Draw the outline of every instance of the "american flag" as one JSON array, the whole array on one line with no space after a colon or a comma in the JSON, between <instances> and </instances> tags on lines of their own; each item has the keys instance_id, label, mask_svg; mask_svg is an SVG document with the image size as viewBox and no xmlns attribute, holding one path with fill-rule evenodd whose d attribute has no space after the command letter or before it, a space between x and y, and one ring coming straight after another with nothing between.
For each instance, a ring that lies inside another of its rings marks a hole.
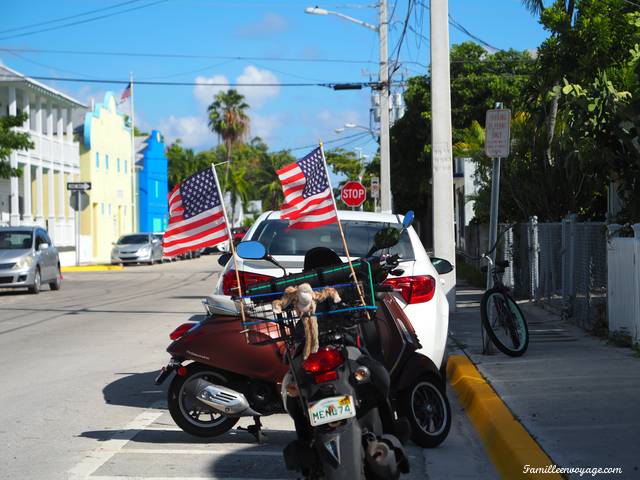
<instances>
[{"instance_id":1,"label":"american flag","mask_svg":"<svg viewBox=\"0 0 640 480\"><path fill-rule=\"evenodd\" d=\"M130 96L131 98L131 88L132 86L131 81L124 90L121 95L120 103L124 103Z\"/></svg>"},{"instance_id":2,"label":"american flag","mask_svg":"<svg viewBox=\"0 0 640 480\"><path fill-rule=\"evenodd\" d=\"M217 188L215 175L211 167L189 176L182 184L176 186L169 196L169 225L163 237L164 254L168 256L174 256L185 252L219 244L229 239L222 202Z\"/></svg>"},{"instance_id":3,"label":"american flag","mask_svg":"<svg viewBox=\"0 0 640 480\"><path fill-rule=\"evenodd\" d=\"M281 207L282 213L281 218L290 220L290 228L303 229L312 228L336 222L337 216L333 196L327 175L322 149L318 147L301 159L285 166L276 172L283 187L285 203Z\"/></svg>"}]
</instances>

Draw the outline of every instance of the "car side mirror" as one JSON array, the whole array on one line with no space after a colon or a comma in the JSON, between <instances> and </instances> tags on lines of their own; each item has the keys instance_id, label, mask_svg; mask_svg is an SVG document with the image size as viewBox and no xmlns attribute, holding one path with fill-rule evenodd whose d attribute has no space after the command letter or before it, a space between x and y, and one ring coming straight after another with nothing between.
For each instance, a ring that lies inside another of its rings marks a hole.
<instances>
[{"instance_id":1,"label":"car side mirror","mask_svg":"<svg viewBox=\"0 0 640 480\"><path fill-rule=\"evenodd\" d=\"M230 252L225 252L219 256L217 261L220 266L225 267L229 260L231 259L232 255Z\"/></svg>"},{"instance_id":2,"label":"car side mirror","mask_svg":"<svg viewBox=\"0 0 640 480\"><path fill-rule=\"evenodd\" d=\"M436 270L438 274L442 275L451 272L454 268L452 264L447 260L436 257L431 257L430 259L432 264Z\"/></svg>"},{"instance_id":3,"label":"car side mirror","mask_svg":"<svg viewBox=\"0 0 640 480\"><path fill-rule=\"evenodd\" d=\"M49 244L45 243L42 243L38 244L38 250L40 251L47 250L49 248Z\"/></svg>"}]
</instances>

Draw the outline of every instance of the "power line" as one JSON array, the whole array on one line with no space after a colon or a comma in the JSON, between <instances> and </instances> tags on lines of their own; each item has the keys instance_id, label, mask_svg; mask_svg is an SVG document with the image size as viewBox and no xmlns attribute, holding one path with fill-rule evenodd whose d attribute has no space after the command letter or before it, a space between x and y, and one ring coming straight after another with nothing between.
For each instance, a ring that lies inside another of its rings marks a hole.
<instances>
[{"instance_id":1,"label":"power line","mask_svg":"<svg viewBox=\"0 0 640 480\"><path fill-rule=\"evenodd\" d=\"M229 60L250 61L273 61L290 62L313 63L345 63L378 64L379 62L368 60L344 59L320 58L316 59L300 57L278 57L256 56L228 56L196 54L168 53L140 52L97 51L41 49L22 48L0 47L0 51L28 53L40 53L74 55L107 56L138 57L173 58L198 59Z\"/></svg>"},{"instance_id":2,"label":"power line","mask_svg":"<svg viewBox=\"0 0 640 480\"><path fill-rule=\"evenodd\" d=\"M326 145L339 142L356 137L360 137L369 133L363 132L359 132L354 134L322 142ZM289 148L285 150L293 151L302 150L310 148L317 147L319 143L311 144L293 148Z\"/></svg>"},{"instance_id":3,"label":"power line","mask_svg":"<svg viewBox=\"0 0 640 480\"><path fill-rule=\"evenodd\" d=\"M129 0L117 4L72 15L41 22L25 25L4 30L0 30L0 34L4 34L7 33L31 28L50 24L72 19L112 9L129 4L136 3L143 0Z\"/></svg>"},{"instance_id":4,"label":"power line","mask_svg":"<svg viewBox=\"0 0 640 480\"><path fill-rule=\"evenodd\" d=\"M60 25L33 31L16 34L3 37L0 37L0 40L4 40L32 35L60 29L72 26L83 24L110 17L153 6L167 1L169 0L156 0L150 3L111 13L101 15Z\"/></svg>"},{"instance_id":5,"label":"power line","mask_svg":"<svg viewBox=\"0 0 640 480\"><path fill-rule=\"evenodd\" d=\"M160 86L183 86L236 87L320 87L333 88L337 86L346 84L356 86L374 88L379 88L379 82L350 82L286 83L269 82L263 83L227 82L216 82L212 83L204 82L181 82L159 81L142 80L134 82L137 85ZM25 75L26 77L37 80L56 81L79 83L120 84L129 84L129 79L108 79L86 78L58 77L29 75ZM0 78L12 80L21 80L22 77L6 75ZM396 86L402 83L396 82Z\"/></svg>"}]
</instances>

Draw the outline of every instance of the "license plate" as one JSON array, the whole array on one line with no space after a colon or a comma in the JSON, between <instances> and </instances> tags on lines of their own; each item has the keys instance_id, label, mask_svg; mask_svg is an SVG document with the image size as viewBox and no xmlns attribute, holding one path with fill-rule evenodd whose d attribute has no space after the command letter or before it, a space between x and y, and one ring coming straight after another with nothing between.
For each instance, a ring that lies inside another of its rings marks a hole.
<instances>
[{"instance_id":1,"label":"license plate","mask_svg":"<svg viewBox=\"0 0 640 480\"><path fill-rule=\"evenodd\" d=\"M312 426L317 426L344 419L354 417L356 414L353 399L350 395L336 397L329 397L315 403L309 407L309 418Z\"/></svg>"}]
</instances>

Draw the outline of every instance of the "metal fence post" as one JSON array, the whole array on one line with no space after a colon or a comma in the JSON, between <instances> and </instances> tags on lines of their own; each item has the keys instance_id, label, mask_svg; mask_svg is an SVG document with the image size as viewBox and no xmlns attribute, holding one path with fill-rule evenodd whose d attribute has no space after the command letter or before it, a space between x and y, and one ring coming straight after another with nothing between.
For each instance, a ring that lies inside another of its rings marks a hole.
<instances>
[{"instance_id":1,"label":"metal fence post","mask_svg":"<svg viewBox=\"0 0 640 480\"><path fill-rule=\"evenodd\" d=\"M503 281L509 288L514 289L514 274L513 251L513 229L509 228L503 235L502 246L502 254L503 260L509 261L509 266L505 270Z\"/></svg>"},{"instance_id":2,"label":"metal fence post","mask_svg":"<svg viewBox=\"0 0 640 480\"><path fill-rule=\"evenodd\" d=\"M567 260L566 291L565 289L564 302L568 309L569 316L573 315L575 293L575 271L576 249L576 236L575 232L576 228L575 224L577 216L576 214L571 214L567 216L568 228L568 242L566 256Z\"/></svg>"},{"instance_id":3,"label":"metal fence post","mask_svg":"<svg viewBox=\"0 0 640 480\"><path fill-rule=\"evenodd\" d=\"M634 256L635 278L635 312L634 316L635 322L635 332L632 332L634 345L640 344L640 224L638 223L633 225L634 237Z\"/></svg>"},{"instance_id":4,"label":"metal fence post","mask_svg":"<svg viewBox=\"0 0 640 480\"><path fill-rule=\"evenodd\" d=\"M540 248L538 234L538 225L537 216L532 216L529 220L528 228L529 236L529 252L530 274L529 296L531 300L538 300L539 282L539 254Z\"/></svg>"}]
</instances>

